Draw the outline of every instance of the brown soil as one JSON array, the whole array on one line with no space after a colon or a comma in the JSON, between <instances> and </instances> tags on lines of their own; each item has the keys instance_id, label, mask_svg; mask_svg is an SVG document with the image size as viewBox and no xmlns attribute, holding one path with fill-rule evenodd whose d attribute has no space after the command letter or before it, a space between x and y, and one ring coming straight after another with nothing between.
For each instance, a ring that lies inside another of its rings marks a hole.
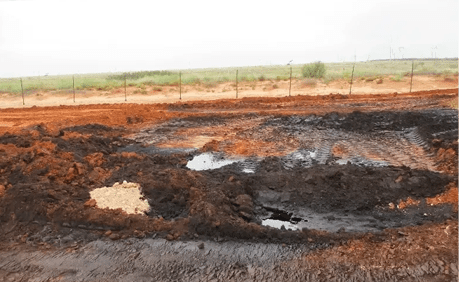
<instances>
[{"instance_id":1,"label":"brown soil","mask_svg":"<svg viewBox=\"0 0 459 282\"><path fill-rule=\"evenodd\" d=\"M458 248L457 239L458 113L449 106L457 99L458 88L408 93L274 97L258 97L212 101L195 101L166 104L130 104L65 106L0 110L0 277L11 280L64 281L151 281L253 280L258 281L453 281L457 276ZM129 214L120 209L101 209L91 200L90 191L125 181L139 184L152 210L142 214ZM186 163L203 152L239 158L255 168L254 173L243 173L240 162L212 170L190 170ZM291 223L297 216L310 225L298 230L279 229L261 224L264 219L275 215ZM308 214L322 216L328 220L314 225ZM100 264L101 260L108 262L93 269L83 266L85 260ZM382 166L363 163L358 158L388 163ZM314 148L317 159L304 159ZM346 227L340 227L342 217L347 221ZM349 160L347 164L338 164L339 159ZM303 159L294 156L302 153Z\"/></svg>"}]
</instances>

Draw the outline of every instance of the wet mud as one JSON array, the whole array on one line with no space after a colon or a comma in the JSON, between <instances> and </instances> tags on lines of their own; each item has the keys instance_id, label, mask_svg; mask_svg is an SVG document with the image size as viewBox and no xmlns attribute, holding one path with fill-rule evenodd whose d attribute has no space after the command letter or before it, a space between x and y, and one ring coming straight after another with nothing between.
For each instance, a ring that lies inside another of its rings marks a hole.
<instances>
[{"instance_id":1,"label":"wet mud","mask_svg":"<svg viewBox=\"0 0 459 282\"><path fill-rule=\"evenodd\" d=\"M137 127L92 124L55 128L40 123L0 137L0 240L5 251L0 252L0 276L23 281L35 273L38 281L59 277L66 281L93 281L99 279L122 281L150 281L154 276L159 281L198 281L214 279L218 281L369 281L368 276L375 281L451 281L457 274L457 212L458 110L428 108L408 111L334 111L289 115L272 113L204 114L173 118ZM137 183L151 208L145 214L128 214L120 210L100 209L90 197L90 191L125 181ZM117 269L110 273L86 266L74 267L87 260L106 264L102 269ZM406 251L405 266L397 265L397 271L390 265ZM415 258L421 254L430 257L425 266ZM369 259L364 257L365 251L377 247L381 253L370 251ZM144 119L132 117L127 123L143 123ZM385 256L378 270L374 258ZM25 271L21 259L34 266ZM367 269L357 268L359 257ZM58 259L63 261L59 269L53 266ZM23 257L28 249L32 254L27 258ZM127 262L125 269L120 268L121 262ZM339 259L338 252L349 261ZM409 272L409 265L418 270Z\"/></svg>"}]
</instances>

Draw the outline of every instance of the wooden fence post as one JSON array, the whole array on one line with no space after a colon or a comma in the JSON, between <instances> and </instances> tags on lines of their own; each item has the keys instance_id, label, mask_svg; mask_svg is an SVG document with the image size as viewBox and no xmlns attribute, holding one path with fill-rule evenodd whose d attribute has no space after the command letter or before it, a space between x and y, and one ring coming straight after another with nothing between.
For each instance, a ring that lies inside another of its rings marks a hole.
<instances>
[{"instance_id":1,"label":"wooden fence post","mask_svg":"<svg viewBox=\"0 0 459 282\"><path fill-rule=\"evenodd\" d=\"M125 74L125 86L124 84L125 88L125 101L127 101L127 85L126 87L127 81L127 77Z\"/></svg>"},{"instance_id":2,"label":"wooden fence post","mask_svg":"<svg viewBox=\"0 0 459 282\"><path fill-rule=\"evenodd\" d=\"M351 95L351 91L353 82L353 77L355 66L355 61L354 63L351 77L350 86L350 90L349 95Z\"/></svg>"},{"instance_id":3,"label":"wooden fence post","mask_svg":"<svg viewBox=\"0 0 459 282\"><path fill-rule=\"evenodd\" d=\"M75 104L75 94L74 79L74 74L73 76L73 101Z\"/></svg>"},{"instance_id":4,"label":"wooden fence post","mask_svg":"<svg viewBox=\"0 0 459 282\"><path fill-rule=\"evenodd\" d=\"M20 79L21 85L21 91L22 95L23 105L25 105L24 99L24 95L23 86L22 78Z\"/></svg>"},{"instance_id":5,"label":"wooden fence post","mask_svg":"<svg viewBox=\"0 0 459 282\"><path fill-rule=\"evenodd\" d=\"M412 69L411 74L410 89L410 94L412 90L413 73L414 67L414 61L412 61Z\"/></svg>"},{"instance_id":6,"label":"wooden fence post","mask_svg":"<svg viewBox=\"0 0 459 282\"><path fill-rule=\"evenodd\" d=\"M236 70L236 100L238 97L238 70Z\"/></svg>"}]
</instances>

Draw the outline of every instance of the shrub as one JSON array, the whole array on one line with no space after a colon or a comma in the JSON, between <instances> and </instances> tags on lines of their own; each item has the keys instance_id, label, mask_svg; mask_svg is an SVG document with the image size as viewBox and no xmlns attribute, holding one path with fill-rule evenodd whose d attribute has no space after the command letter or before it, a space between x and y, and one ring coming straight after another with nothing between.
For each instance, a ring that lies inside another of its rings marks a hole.
<instances>
[{"instance_id":1,"label":"shrub","mask_svg":"<svg viewBox=\"0 0 459 282\"><path fill-rule=\"evenodd\" d=\"M261 81L265 81L266 79L264 75L260 75L262 76L259 76L258 80Z\"/></svg>"},{"instance_id":2,"label":"shrub","mask_svg":"<svg viewBox=\"0 0 459 282\"><path fill-rule=\"evenodd\" d=\"M160 87L155 87L151 90L156 91L162 91L162 88Z\"/></svg>"},{"instance_id":3,"label":"shrub","mask_svg":"<svg viewBox=\"0 0 459 282\"><path fill-rule=\"evenodd\" d=\"M307 78L302 81L303 86L307 87L311 87L313 88L317 86L317 82L316 79L308 78Z\"/></svg>"},{"instance_id":4,"label":"shrub","mask_svg":"<svg viewBox=\"0 0 459 282\"><path fill-rule=\"evenodd\" d=\"M383 83L383 79L381 78L380 78L375 82L378 84L382 84Z\"/></svg>"},{"instance_id":5,"label":"shrub","mask_svg":"<svg viewBox=\"0 0 459 282\"><path fill-rule=\"evenodd\" d=\"M273 87L273 89L278 89L280 87L276 84L274 84Z\"/></svg>"},{"instance_id":6,"label":"shrub","mask_svg":"<svg viewBox=\"0 0 459 282\"><path fill-rule=\"evenodd\" d=\"M316 62L304 65L302 71L303 77L308 78L320 78L324 77L326 71L325 64L319 61L317 62Z\"/></svg>"}]
</instances>

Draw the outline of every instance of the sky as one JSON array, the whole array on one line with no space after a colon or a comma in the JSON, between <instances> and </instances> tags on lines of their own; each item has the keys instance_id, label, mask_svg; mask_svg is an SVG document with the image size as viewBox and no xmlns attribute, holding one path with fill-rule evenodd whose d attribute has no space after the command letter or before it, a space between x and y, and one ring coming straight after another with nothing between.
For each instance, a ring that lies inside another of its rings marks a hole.
<instances>
[{"instance_id":1,"label":"sky","mask_svg":"<svg viewBox=\"0 0 459 282\"><path fill-rule=\"evenodd\" d=\"M189 1L102 1L32 0L8 1L0 0L0 77L16 77L27 76L153 70L160 70L267 65L285 65L292 59L294 64L302 64L320 60L325 62L362 61L375 59L404 58L458 57L458 4L459 0L403 0L291 1L252 1L248 0L218 1L197 0Z\"/></svg>"}]
</instances>

